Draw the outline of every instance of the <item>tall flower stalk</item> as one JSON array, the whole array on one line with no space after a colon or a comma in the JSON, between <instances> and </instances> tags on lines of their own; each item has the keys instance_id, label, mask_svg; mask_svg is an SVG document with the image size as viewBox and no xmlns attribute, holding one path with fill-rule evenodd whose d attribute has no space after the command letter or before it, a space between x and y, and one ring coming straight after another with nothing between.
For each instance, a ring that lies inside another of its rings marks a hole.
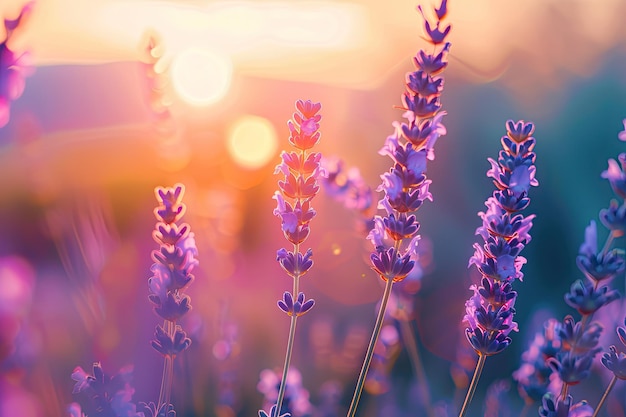
<instances>
[{"instance_id":1,"label":"tall flower stalk","mask_svg":"<svg viewBox=\"0 0 626 417\"><path fill-rule=\"evenodd\" d=\"M150 406L153 416L170 416L173 412L170 400L173 378L173 364L175 357L189 347L191 340L178 322L191 308L190 297L184 292L195 277L191 273L198 264L194 234L187 223L178 224L186 211L186 206L182 202L184 187L181 183L171 188L156 187L155 194L159 204L154 211L157 222L152 235L159 248L152 252L153 264L151 268L152 275L148 282L150 291L149 298L157 315L163 319L163 325L157 325L154 338L151 342L153 348L164 357L164 364L161 387L158 402Z\"/></svg>"},{"instance_id":2,"label":"tall flower stalk","mask_svg":"<svg viewBox=\"0 0 626 417\"><path fill-rule=\"evenodd\" d=\"M467 339L478 355L478 361L462 407L458 416L464 416L474 394L487 357L501 352L512 343L508 333L517 329L517 324L513 320L515 312L514 306L517 294L512 287L513 281L524 278L521 269L527 260L519 255L521 251L531 239L530 232L534 215L526 216L520 213L528 206L530 201L528 193L531 186L537 186L534 147L536 142L532 135L534 128L533 124L522 121L515 123L510 120L506 123L507 133L501 140L503 148L497 161L490 158L491 169L486 174L492 179L497 189L485 203L487 211L478 213L483 223L475 232L483 239L484 244L474 243L475 254L470 258L469 265L475 265L482 276L481 283L470 287L474 294L466 303L466 314L463 321L468 325L465 332Z\"/></svg>"},{"instance_id":3,"label":"tall flower stalk","mask_svg":"<svg viewBox=\"0 0 626 417\"><path fill-rule=\"evenodd\" d=\"M291 252L284 248L278 249L277 260L283 269L293 279L293 289L291 293L286 291L277 306L290 317L290 326L284 364L276 405L268 413L263 410L258 411L260 416L280 416L294 344L297 319L313 307L314 299L306 300L304 293L300 291L300 278L309 271L312 265L312 249L301 252L301 245L309 235L309 223L316 214L315 210L311 207L311 201L319 191L318 181L323 172L320 165L321 154L310 150L320 141L319 123L322 117L318 113L321 108L321 103L298 100L296 104L296 111L288 124L290 131L289 141L297 151L281 152L281 162L276 168L275 173L284 175L284 179L278 182L279 189L273 196L278 205L273 213L281 219L281 226L284 236L292 245Z\"/></svg>"},{"instance_id":4,"label":"tall flower stalk","mask_svg":"<svg viewBox=\"0 0 626 417\"><path fill-rule=\"evenodd\" d=\"M433 200L429 190L430 181L426 176L427 160L434 160L434 146L437 139L447 131L441 121L445 113L441 109L440 101L444 80L441 74L447 66L447 57L450 46L445 40L450 30L449 24L442 32L439 27L447 12L447 0L443 0L439 8L435 10L436 22L433 28L420 7L424 21L426 35L433 46L432 54L420 49L414 58L415 70L406 75L406 89L402 97L405 123L394 123L394 130L379 153L390 157L393 162L392 168L381 176L382 183L376 191L385 193L377 208L385 210L385 214L375 216L374 225L368 236L375 249L370 257L373 268L385 283L384 290L370 340L347 415L353 417L356 412L376 344L382 328L385 312L393 284L406 278L413 269L419 237L418 232L420 226L414 214L426 199Z\"/></svg>"}]
</instances>

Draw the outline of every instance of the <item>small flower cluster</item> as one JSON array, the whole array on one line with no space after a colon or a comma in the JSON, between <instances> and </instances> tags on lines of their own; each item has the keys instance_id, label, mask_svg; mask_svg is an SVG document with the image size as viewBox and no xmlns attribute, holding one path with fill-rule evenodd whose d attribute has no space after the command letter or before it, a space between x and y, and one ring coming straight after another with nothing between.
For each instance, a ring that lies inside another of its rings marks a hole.
<instances>
[{"instance_id":1,"label":"small flower cluster","mask_svg":"<svg viewBox=\"0 0 626 417\"><path fill-rule=\"evenodd\" d=\"M626 380L626 354L622 352L618 352L616 346L614 345L609 347L610 352L604 354L602 358L602 363L608 370L612 372L615 378L623 380ZM626 328L619 326L616 330L622 345L626 347ZM625 324L626 326L626 319Z\"/></svg>"},{"instance_id":2,"label":"small flower cluster","mask_svg":"<svg viewBox=\"0 0 626 417\"><path fill-rule=\"evenodd\" d=\"M131 387L132 367L125 367L112 377L106 376L100 363L93 363L93 375L87 374L82 367L76 367L70 377L76 382L72 392L77 402L69 405L68 411L69 417L143 417L144 413L137 413L135 404L130 401L135 390Z\"/></svg>"},{"instance_id":3,"label":"small flower cluster","mask_svg":"<svg viewBox=\"0 0 626 417\"><path fill-rule=\"evenodd\" d=\"M543 331L536 334L528 349L522 355L522 363L519 369L513 373L513 379L517 381L519 393L526 402L532 402L541 400L544 395L548 392L551 381L552 369L547 362L550 358L554 358L561 349L561 341L557 333L557 329L559 325L559 321L553 318L545 321Z\"/></svg>"},{"instance_id":4,"label":"small flower cluster","mask_svg":"<svg viewBox=\"0 0 626 417\"><path fill-rule=\"evenodd\" d=\"M496 354L505 349L510 343L509 333L517 328L517 324L513 320L515 312L514 306L517 295L511 284L517 279L522 280L523 276L521 269L526 260L519 255L521 251L531 239L530 232L534 215L524 216L520 212L528 206L530 201L528 194L530 187L539 185L535 177L535 155L533 151L536 141L532 135L534 128L533 124L522 121L514 122L510 120L506 123L507 133L501 140L503 148L497 162L490 158L491 168L486 174L493 179L497 189L486 202L487 210L479 213L483 223L475 232L482 237L484 245L474 244L475 253L470 259L469 265L475 265L482 276L481 284L469 287L475 293L466 303L466 313L464 320L469 326L466 330L466 337L475 351L482 355L488 356Z\"/></svg>"},{"instance_id":5,"label":"small flower cluster","mask_svg":"<svg viewBox=\"0 0 626 417\"><path fill-rule=\"evenodd\" d=\"M310 232L309 223L317 213L311 206L311 201L317 194L320 188L318 182L325 174L321 164L321 154L309 151L319 142L321 135L319 128L321 103L298 100L296 104L296 110L288 124L290 132L289 142L295 147L297 151L281 152L281 163L276 166L275 174L283 174L284 178L278 181L279 190L275 192L273 198L278 202L273 214L281 219L281 228L285 237L293 246L292 252L283 247L277 251L277 260L285 272L293 278L293 292L285 291L282 299L277 302L278 308L290 317L291 321L283 371L274 405L270 409L269 414L264 410L259 410L259 416L282 416L281 410L287 387L290 364L293 348L297 318L305 314L314 307L314 299L306 300L305 294L299 291L299 279L312 268L312 248L303 253L300 250L300 246L307 238Z\"/></svg>"},{"instance_id":6,"label":"small flower cluster","mask_svg":"<svg viewBox=\"0 0 626 417\"><path fill-rule=\"evenodd\" d=\"M566 400L560 400L552 393L547 393L542 399L542 404L539 410L539 416L544 417L591 417L595 410L585 401L581 401L573 405L572 404L572 396L567 396Z\"/></svg>"},{"instance_id":7,"label":"small flower cluster","mask_svg":"<svg viewBox=\"0 0 626 417\"><path fill-rule=\"evenodd\" d=\"M277 206L273 213L281 219L281 226L284 236L295 247L292 252L282 247L277 253L277 259L283 269L297 282L299 278L308 272L312 265L312 250L308 249L305 253L300 252L300 246L310 234L309 223L316 214L315 210L311 206L311 201L317 194L319 190L318 182L323 173L320 163L322 154L310 151L320 140L319 123L322 117L318 113L321 108L321 104L308 101L297 100L296 105L297 110L293 115L293 119L288 122L290 133L289 141L298 150L290 152L282 151L281 156L282 161L276 168L275 172L284 174L284 180L277 182L281 191L276 191L273 197L277 202ZM279 308L290 316L299 316L305 314L314 306L314 300L305 300L304 294L296 290L298 285L294 285L294 293L285 292L282 300L277 301Z\"/></svg>"},{"instance_id":8,"label":"small flower cluster","mask_svg":"<svg viewBox=\"0 0 626 417\"><path fill-rule=\"evenodd\" d=\"M558 336L561 341L561 348L554 357L548 360L549 365L553 368L560 380L565 385L570 386L578 384L589 376L592 363L594 356L602 350L598 345L600 336L603 328L599 323L595 322L587 325L582 321L576 322L572 316L566 316L563 322L557 328L557 332Z\"/></svg>"},{"instance_id":9,"label":"small flower cluster","mask_svg":"<svg viewBox=\"0 0 626 417\"><path fill-rule=\"evenodd\" d=\"M374 194L372 188L368 185L362 177L358 168L354 167L346 169L344 161L336 157L322 158L322 166L326 172L326 176L320 180L325 192L337 201L343 204L347 209L357 211L359 214L357 229L369 231L373 228Z\"/></svg>"},{"instance_id":10,"label":"small flower cluster","mask_svg":"<svg viewBox=\"0 0 626 417\"><path fill-rule=\"evenodd\" d=\"M155 313L165 320L165 326L157 325L155 335L155 339L151 342L154 349L163 355L173 357L188 348L191 342L182 327L174 324L191 309L190 297L183 292L194 279L192 271L198 264L197 255L198 255L193 232L188 224L177 224L184 215L186 207L182 202L185 187L180 183L171 188L156 187L155 194L160 206L155 208L154 212L157 222L153 234L153 238L160 248L151 252L154 263L151 268L152 276L148 282L150 291L149 298L153 305Z\"/></svg>"},{"instance_id":11,"label":"small flower cluster","mask_svg":"<svg viewBox=\"0 0 626 417\"><path fill-rule=\"evenodd\" d=\"M575 406L570 409L572 397L568 395L569 387L579 384L590 376L594 358L603 349L598 345L603 328L599 322L590 319L602 307L620 298L620 294L609 285L615 276L624 270L625 264L622 253L616 249L610 250L614 238L623 235L625 231L624 213L626 205L620 205L613 199L608 209L601 210L600 215L601 221L610 232L605 243L599 250L596 222L592 221L585 231L585 239L579 250L579 254L576 259L578 267L584 275L584 280L578 280L573 283L569 292L565 294L565 301L582 316L580 321L576 321L572 316L567 316L562 323L557 324L557 335L561 345L555 355L547 360L554 373L551 377L562 386L559 397L549 391L544 396L540 415L551 415L552 410L568 410L571 416ZM609 160L609 169L602 173L602 177L607 178L616 195L623 199L626 195L626 176L614 160ZM623 352L618 355L616 346L612 346L602 359L603 364L614 373L615 378L625 375L626 363ZM624 328L618 328L618 336L626 335ZM621 153L620 158L626 162L626 155ZM605 395L596 409L601 408ZM614 379L607 392L611 390Z\"/></svg>"},{"instance_id":12,"label":"small flower cluster","mask_svg":"<svg viewBox=\"0 0 626 417\"><path fill-rule=\"evenodd\" d=\"M620 298L619 293L615 290L610 289L608 285L601 285L603 281L610 281L615 274L606 272L612 270L617 273L624 269L624 260L618 255L608 257L597 251L596 223L591 221L591 225L586 228L585 241L581 246L577 262L580 270L585 274L586 281L578 280L571 286L570 292L566 293L564 298L567 304L576 309L582 316L581 321L577 321L571 316L566 316L563 322L557 325L557 337L560 341L561 347L547 362L552 369L557 382L561 385L561 397L557 400L562 402L570 398L566 395L570 386L576 385L589 377L594 358L603 349L599 346L599 341L603 328L601 324L595 321L590 323L592 315L605 305ZM596 260L594 268L589 265Z\"/></svg>"},{"instance_id":13,"label":"small flower cluster","mask_svg":"<svg viewBox=\"0 0 626 417\"><path fill-rule=\"evenodd\" d=\"M402 96L405 112L403 116L407 122L394 123L394 133L387 138L384 146L378 153L391 157L394 166L381 176L382 182L376 191L385 193L384 198L379 201L378 208L387 211L385 216L374 216L374 227L368 236L375 249L370 258L374 269L384 281L401 282L413 269L415 262L411 258L415 256L417 246L419 239L418 231L420 226L414 213L418 210L426 199L433 200L429 190L430 181L426 176L427 160L434 160L434 146L438 138L447 132L441 121L446 112L441 111L441 96L444 80L441 74L447 66L447 56L451 44L444 41L450 30L450 25L443 32L439 29L441 22L447 14L447 1L443 0L439 8L434 10L438 21L433 29L424 14L425 28L429 42L434 45L434 51L431 55L421 49L414 58L415 71L408 73L406 79L406 90ZM404 241L409 241L405 248L401 247ZM420 5L419 10L423 13Z\"/></svg>"},{"instance_id":14,"label":"small flower cluster","mask_svg":"<svg viewBox=\"0 0 626 417\"><path fill-rule=\"evenodd\" d=\"M24 78L29 75L31 71L31 67L28 62L30 55L26 52L20 54L10 49L8 43L14 31L23 21L30 12L34 3L30 2L23 7L18 17L13 20L4 20L4 25L6 32L6 38L0 44L0 128L5 126L9 122L10 108L10 102L16 100L22 95L25 85Z\"/></svg>"},{"instance_id":15,"label":"small flower cluster","mask_svg":"<svg viewBox=\"0 0 626 417\"><path fill-rule=\"evenodd\" d=\"M285 394L281 410L281 416L288 415L296 417L306 417L312 415L313 407L309 400L309 393L303 385L301 373L296 369L291 367L287 375ZM257 390L264 395L264 404L263 408L270 408L269 414L263 410L259 410L259 415L263 417L275 417L276 409L276 403L281 382L281 376L272 370L266 369L260 372L260 379L257 385Z\"/></svg>"}]
</instances>

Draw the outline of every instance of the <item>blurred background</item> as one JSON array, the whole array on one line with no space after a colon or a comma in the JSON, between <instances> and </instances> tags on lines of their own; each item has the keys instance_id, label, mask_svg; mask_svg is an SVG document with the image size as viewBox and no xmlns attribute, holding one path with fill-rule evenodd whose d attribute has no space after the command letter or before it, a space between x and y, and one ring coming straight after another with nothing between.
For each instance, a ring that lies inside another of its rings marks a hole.
<instances>
[{"instance_id":1,"label":"blurred background","mask_svg":"<svg viewBox=\"0 0 626 417\"><path fill-rule=\"evenodd\" d=\"M158 320L147 299L156 187L185 183L186 220L195 233L200 263L189 291L194 308L184 324L194 344L176 360L173 400L179 415L255 416L264 399L257 388L262 370L282 367L289 322L274 304L292 284L275 260L276 250L286 245L273 211L277 176L272 175L281 150L289 148L287 122L298 98L322 102L321 141L317 150L359 169L366 182L375 189L390 160L377 154L402 112L397 109L414 53L429 46L422 37L423 25L415 0L229 1L39 0L11 34L6 44L30 66L22 95L10 104L10 119L0 130L0 242L1 416L61 416L72 399L72 369L100 360L109 374L133 363L136 402L157 400L163 359L148 346ZM412 322L433 402L452 403L457 389L449 371L460 345L466 345L460 323L475 271L466 269L485 200L493 191L486 158L497 156L507 119L534 121L539 187L532 190L533 240L525 250L524 283L518 283L517 320L521 326L509 350L488 361L472 412L480 416L487 386L494 380L509 380L511 405L523 407L510 376L544 318L575 313L563 302L563 294L580 274L574 262L587 225L613 197L609 186L599 175L626 146L616 140L626 114L626 3L621 0L527 0L523 2L484 0L449 0L452 50L442 100L448 134L438 141L436 160L428 167L434 201L420 209L421 232L432 251L413 304ZM318 305L299 322L293 365L299 370L313 406L334 397L340 407L348 404L383 288L366 261L371 248L355 225L357 216L322 192L312 203L317 212L307 244L313 249L315 265L302 282L302 288ZM400 348L387 369L388 386L376 385L363 397L360 415L421 415L414 407L415 385L408 354ZM16 19L27 2L4 0L0 4L0 18ZM596 404L602 391L584 388L573 395ZM617 302L614 317L624 317ZM423 2L427 16L434 4ZM623 281L614 285L625 294Z\"/></svg>"}]
</instances>

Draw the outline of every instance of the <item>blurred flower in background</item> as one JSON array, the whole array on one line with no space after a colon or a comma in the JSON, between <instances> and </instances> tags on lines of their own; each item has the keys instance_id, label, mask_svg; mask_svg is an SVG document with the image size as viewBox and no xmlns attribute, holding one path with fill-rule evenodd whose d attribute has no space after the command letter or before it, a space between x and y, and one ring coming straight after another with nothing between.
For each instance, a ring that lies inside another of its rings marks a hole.
<instances>
[{"instance_id":1,"label":"blurred flower in background","mask_svg":"<svg viewBox=\"0 0 626 417\"><path fill-rule=\"evenodd\" d=\"M281 361L285 332L267 326L283 314L272 306L285 285L273 254L283 238L272 216L273 166L279 162L277 138L290 134L283 121L298 97L306 96L324 104L325 124L319 152L342 158L335 167L337 192L354 193L353 207L369 216L367 184L377 184L388 162L373 157L398 110L393 108L423 29L416 24L415 3L367 1L191 1L45 0L26 10L26 0L0 1L0 97L0 118L11 116L0 130L0 314L1 326L0 415L60 416L71 399L72 381L67 377L78 362L84 366L99 358L110 371L134 362L135 400L144 401L159 389L161 367L145 342L152 336L145 320L153 320L144 282L149 268L151 191L156 185L183 182L191 189L188 215L208 266L190 290L195 306L184 325L195 339L175 371L192 389L173 393L182 414L254 415L263 400L255 385L265 364ZM454 383L447 372L459 343L457 326L468 282L466 260L471 254L476 210L489 184L483 173L502 120L512 113L536 122L545 138L539 163L544 183L534 196L534 241L527 251L526 280L516 304L520 328L538 336L535 344L516 343L485 369L485 379L501 378L519 368L521 389L544 391L544 371L538 353L551 349L549 332L528 326L529 312L550 304L561 319L569 309L561 297L571 286L581 232L597 214L597 206L612 195L610 182L620 186L622 166L619 157L607 169L607 156L621 153L613 135L623 130L626 60L625 2L617 0L598 2L528 0L523 2L449 1L451 53L444 100L449 141L440 141L437 162L429 170L438 204L422 208L422 234L429 237L427 274L406 277L398 316L416 320L433 401L452 416ZM329 416L342 413L367 341L367 320L381 289L364 260L363 238L353 227L363 219L326 198L317 200L316 231L309 239L317 258L306 293L318 303L304 324L294 357L315 412ZM391 393L400 386L397 410L408 404L414 376L404 349L386 372ZM596 319L623 325L624 304L614 300ZM503 384L490 390L491 407L503 398L523 406L515 389L505 390ZM621 200L601 215L602 224L618 229L622 223ZM623 409L623 388L618 383L606 406L611 411ZM367 411L378 412L386 398L367 396ZM608 329L599 341L603 347L620 342ZM573 303L588 293L586 286L571 289ZM477 404L487 395L487 383L476 391ZM228 319L220 319L222 300L228 304ZM525 348L531 349L525 366L519 359ZM616 236L616 248L625 248L623 238ZM459 386L468 377L459 369ZM606 169L609 182L596 175ZM623 294L622 278L613 281ZM432 2L418 1L428 11Z\"/></svg>"}]
</instances>

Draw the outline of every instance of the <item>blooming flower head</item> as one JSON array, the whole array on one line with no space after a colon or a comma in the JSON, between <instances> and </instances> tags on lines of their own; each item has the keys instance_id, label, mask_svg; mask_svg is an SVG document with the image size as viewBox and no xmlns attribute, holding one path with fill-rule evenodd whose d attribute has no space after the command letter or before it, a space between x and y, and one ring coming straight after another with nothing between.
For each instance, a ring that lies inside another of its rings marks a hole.
<instances>
[{"instance_id":1,"label":"blooming flower head","mask_svg":"<svg viewBox=\"0 0 626 417\"><path fill-rule=\"evenodd\" d=\"M552 393L546 393L542 399L542 404L539 410L539 416L544 417L592 417L594 410L585 400L572 405L572 397L568 396L564 399L559 398Z\"/></svg>"},{"instance_id":2,"label":"blooming flower head","mask_svg":"<svg viewBox=\"0 0 626 417\"><path fill-rule=\"evenodd\" d=\"M321 178L321 183L325 192L337 201L343 204L347 209L356 211L359 215L357 229L362 230L370 231L373 225L374 206L374 193L371 187L367 185L358 168L354 167L346 169L344 161L336 157L322 158L322 166L327 176Z\"/></svg>"},{"instance_id":3,"label":"blooming flower head","mask_svg":"<svg viewBox=\"0 0 626 417\"><path fill-rule=\"evenodd\" d=\"M191 309L190 297L183 292L194 279L192 272L198 264L197 257L198 253L195 242L194 234L187 223L177 224L185 213L186 207L182 200L184 193L184 185L177 184L173 187L157 187L154 192L159 204L153 211L157 220L153 234L154 240L160 247L152 252L152 258L154 262L151 268L152 275L148 282L150 292L149 298L157 315L170 322L176 322ZM152 346L161 354L174 356L187 348L191 341L180 326L171 327L167 330L157 325Z\"/></svg>"},{"instance_id":4,"label":"blooming flower head","mask_svg":"<svg viewBox=\"0 0 626 417\"><path fill-rule=\"evenodd\" d=\"M612 189L616 195L622 199L626 199L626 173L624 172L626 168L626 153L621 153L618 157L618 161L611 159L608 160L608 169L601 174L602 178L608 179Z\"/></svg>"},{"instance_id":5,"label":"blooming flower head","mask_svg":"<svg viewBox=\"0 0 626 417\"><path fill-rule=\"evenodd\" d=\"M444 28L441 22L447 12L447 4L445 0L435 12L437 19L434 23L428 20L422 8L418 7L424 19L424 27L427 39L433 46L432 54L421 49L413 60L416 69L406 75L406 89L402 96L404 123L393 122L394 131L387 138L379 153L392 159L392 168L381 176L381 184L376 191L384 193L384 197L378 202L378 208L385 211L384 215L375 216L374 225L368 237L375 249L370 258L374 269L384 281L400 282L410 274L414 267L417 254L419 223L413 213L419 209L425 200L433 200L429 188L431 181L426 177L427 161L435 158L434 147L437 139L447 132L441 120L446 113L441 110L441 97L444 81L441 74L447 65L447 55L450 45L445 40L450 30L449 25Z\"/></svg>"},{"instance_id":6,"label":"blooming flower head","mask_svg":"<svg viewBox=\"0 0 626 417\"><path fill-rule=\"evenodd\" d=\"M608 281L624 270L625 266L624 260L617 250L608 251L603 250L599 252L597 242L597 229L595 221L591 221L590 225L585 229L585 242L580 246L579 255L576 260L579 268L591 282Z\"/></svg>"},{"instance_id":7,"label":"blooming flower head","mask_svg":"<svg viewBox=\"0 0 626 417\"><path fill-rule=\"evenodd\" d=\"M309 414L312 408L309 398L309 392L303 387L301 373L296 369L291 367L287 375L285 396L281 409L281 417L285 412L295 417L301 417ZM272 413L271 409L276 402L278 395L282 376L270 369L266 369L260 372L260 379L257 385L257 389L264 397L264 404L263 409L270 408L270 414Z\"/></svg>"},{"instance_id":8,"label":"blooming flower head","mask_svg":"<svg viewBox=\"0 0 626 417\"><path fill-rule=\"evenodd\" d=\"M289 141L297 150L289 152L285 151L281 152L281 162L276 166L275 173L282 174L283 179L278 181L279 190L275 192L273 197L277 204L274 213L281 221L281 228L286 239L293 244L293 252L281 247L277 252L277 260L285 272L296 281L307 272L313 264L311 248L304 253L300 252L300 246L307 238L310 232L310 222L317 215L310 202L319 192L319 181L327 175L321 165L321 154L309 151L320 141L319 123L322 115L318 114L322 104L309 101L297 100L296 111L288 124L290 135ZM282 300L278 301L279 309L291 316L299 316L310 310L315 303L312 299L305 301L304 293L285 293Z\"/></svg>"},{"instance_id":9,"label":"blooming flower head","mask_svg":"<svg viewBox=\"0 0 626 417\"><path fill-rule=\"evenodd\" d=\"M491 355L500 352L510 344L509 332L518 328L512 318L515 313L513 306L517 294L510 285L517 279L522 280L523 276L521 269L527 260L519 254L531 238L529 233L534 215L525 216L519 212L529 205L529 188L538 185L535 175L535 155L533 151L535 139L531 136L534 130L533 124L522 121L514 122L510 120L506 123L507 135L501 138L502 150L497 161L489 158L491 168L486 174L493 179L496 190L486 202L487 210L479 213L482 223L475 233L482 238L484 244L474 243L474 255L470 258L469 265L474 265L482 275L481 286L471 286L474 294L466 303L466 313L464 320L469 326L466 330L467 339L476 351L485 355Z\"/></svg>"},{"instance_id":10,"label":"blooming flower head","mask_svg":"<svg viewBox=\"0 0 626 417\"><path fill-rule=\"evenodd\" d=\"M626 380L626 355L622 352L618 353L616 348L613 344L610 348L610 352L604 354L602 358L602 362L605 367L609 370L618 378L622 380Z\"/></svg>"},{"instance_id":11,"label":"blooming flower head","mask_svg":"<svg viewBox=\"0 0 626 417\"><path fill-rule=\"evenodd\" d=\"M550 377L552 370L546 362L547 359L555 357L561 348L561 341L557 333L557 329L560 323L555 319L550 319L544 323L544 329L536 334L528 349L522 355L522 364L519 369L514 372L512 376L518 383L518 388L522 397L535 401L541 400L544 394L548 393L550 382Z\"/></svg>"},{"instance_id":12,"label":"blooming flower head","mask_svg":"<svg viewBox=\"0 0 626 417\"><path fill-rule=\"evenodd\" d=\"M115 375L111 377L105 374L100 363L93 363L93 374L89 374L80 367L76 367L70 377L76 382L73 390L73 394L79 406L72 406L69 411L74 415L79 416L83 414L92 417L140 417L144 414L136 412L136 405L130 401L135 391L130 384L132 377L132 367L124 367Z\"/></svg>"}]
</instances>

